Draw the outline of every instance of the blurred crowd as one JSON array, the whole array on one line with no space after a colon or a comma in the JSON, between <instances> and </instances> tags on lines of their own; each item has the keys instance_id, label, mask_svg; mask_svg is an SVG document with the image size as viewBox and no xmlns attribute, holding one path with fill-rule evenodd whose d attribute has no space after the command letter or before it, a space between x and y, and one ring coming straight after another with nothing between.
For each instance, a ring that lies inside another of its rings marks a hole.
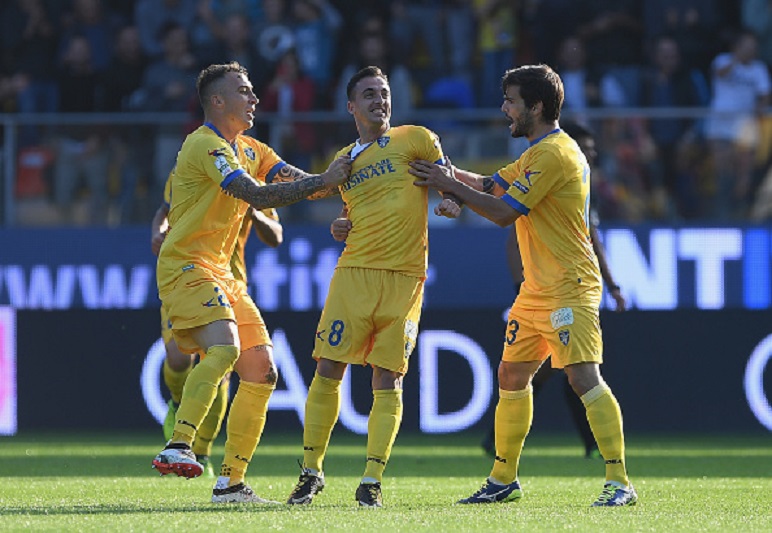
<instances>
[{"instance_id":1,"label":"blurred crowd","mask_svg":"<svg viewBox=\"0 0 772 533\"><path fill-rule=\"evenodd\" d=\"M772 218L772 119L769 115L772 54L772 0L384 0L377 2L346 0L6 0L0 4L0 113L180 112L190 115L185 127L165 124L118 128L106 125L22 126L18 132L18 173L16 193L20 199L42 199L56 210L51 223L146 223L160 200L160 191L184 134L201 120L194 84L198 71L209 63L236 60L247 67L264 112L345 111L345 83L358 68L374 63L389 74L393 97L393 124L410 122L415 109L495 109L501 105L500 77L505 70L520 64L545 62L560 72L566 88L564 116L590 127L595 132L600 154L593 192L601 216L610 221L761 220ZM271 136L282 139L280 156L299 167L312 169L335 148L354 139L331 135L318 123L288 123ZM592 110L601 109L655 109L656 114L607 114L600 118ZM258 125L255 135L266 142L269 133ZM32 219L48 220L40 211ZM466 127L449 122L441 127Z\"/></svg>"}]
</instances>

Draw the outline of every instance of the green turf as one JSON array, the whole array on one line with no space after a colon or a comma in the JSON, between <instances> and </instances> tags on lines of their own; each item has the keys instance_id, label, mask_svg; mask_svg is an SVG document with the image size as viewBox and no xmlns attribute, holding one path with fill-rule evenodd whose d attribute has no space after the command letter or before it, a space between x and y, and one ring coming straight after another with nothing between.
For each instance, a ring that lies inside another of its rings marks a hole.
<instances>
[{"instance_id":1,"label":"green turf","mask_svg":"<svg viewBox=\"0 0 772 533\"><path fill-rule=\"evenodd\" d=\"M601 490L603 467L600 461L583 459L575 436L530 436L521 463L520 479L526 495L520 502L477 506L456 506L452 503L476 490L489 472L491 461L478 447L479 434L436 436L400 435L384 483L384 510L357 509L352 498L363 467L364 437L335 434L326 463L327 487L311 507L217 506L208 502L213 481L160 478L150 468L150 461L160 448L158 435L24 436L0 439L0 531L239 531L548 531L561 530L596 531L772 531L772 447L768 435L725 437L628 436L628 463L640 500L636 507L594 510L588 506ZM250 468L249 481L259 495L284 501L298 477L297 459L301 456L300 435L265 435ZM213 456L219 460L223 451L220 443Z\"/></svg>"}]
</instances>

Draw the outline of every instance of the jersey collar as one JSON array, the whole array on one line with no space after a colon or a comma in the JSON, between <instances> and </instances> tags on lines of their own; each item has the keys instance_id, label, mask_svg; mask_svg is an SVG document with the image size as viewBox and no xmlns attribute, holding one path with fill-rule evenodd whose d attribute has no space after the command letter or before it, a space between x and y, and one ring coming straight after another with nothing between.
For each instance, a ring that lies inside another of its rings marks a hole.
<instances>
[{"instance_id":1,"label":"jersey collar","mask_svg":"<svg viewBox=\"0 0 772 533\"><path fill-rule=\"evenodd\" d=\"M204 122L204 126L208 127L220 137L228 142L216 126L210 122ZM235 139L233 143L228 143L232 148L237 157L238 155L238 146Z\"/></svg>"},{"instance_id":2,"label":"jersey collar","mask_svg":"<svg viewBox=\"0 0 772 533\"><path fill-rule=\"evenodd\" d=\"M559 127L555 129L535 139L529 143L529 146L533 146L548 136L557 133L561 131Z\"/></svg>"}]
</instances>

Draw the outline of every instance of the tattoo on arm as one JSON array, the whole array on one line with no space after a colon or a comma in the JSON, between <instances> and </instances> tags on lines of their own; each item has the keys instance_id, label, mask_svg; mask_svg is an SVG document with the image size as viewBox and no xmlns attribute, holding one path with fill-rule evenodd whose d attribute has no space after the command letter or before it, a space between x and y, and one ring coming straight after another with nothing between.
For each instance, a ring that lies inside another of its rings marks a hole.
<instances>
[{"instance_id":1,"label":"tattoo on arm","mask_svg":"<svg viewBox=\"0 0 772 533\"><path fill-rule=\"evenodd\" d=\"M242 174L231 181L225 189L225 192L248 203L256 209L261 210L269 208L286 206L307 198L326 189L323 178L318 175L308 175L296 180L284 183L274 183L260 187L249 175Z\"/></svg>"},{"instance_id":2,"label":"tattoo on arm","mask_svg":"<svg viewBox=\"0 0 772 533\"><path fill-rule=\"evenodd\" d=\"M318 176L314 174L308 174L303 170L288 164L280 169L274 177L272 183L284 183L293 182L311 177ZM314 200L339 195L340 193L338 187L326 188L307 197L310 200Z\"/></svg>"},{"instance_id":3,"label":"tattoo on arm","mask_svg":"<svg viewBox=\"0 0 772 533\"><path fill-rule=\"evenodd\" d=\"M483 177L482 182L482 192L486 193L487 194L491 194L494 188L495 184L495 183L492 177Z\"/></svg>"}]
</instances>

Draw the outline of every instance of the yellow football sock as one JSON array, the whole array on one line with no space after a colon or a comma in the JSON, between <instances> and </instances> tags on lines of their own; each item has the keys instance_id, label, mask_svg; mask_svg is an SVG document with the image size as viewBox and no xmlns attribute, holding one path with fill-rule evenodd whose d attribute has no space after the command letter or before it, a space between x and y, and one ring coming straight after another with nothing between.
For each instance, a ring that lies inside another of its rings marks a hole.
<instances>
[{"instance_id":1,"label":"yellow football sock","mask_svg":"<svg viewBox=\"0 0 772 533\"><path fill-rule=\"evenodd\" d=\"M204 455L211 456L213 443L220 431L227 408L229 389L230 383L229 379L224 379L220 384L214 401L202 423L197 434L192 447L192 451L198 456Z\"/></svg>"},{"instance_id":2,"label":"yellow football sock","mask_svg":"<svg viewBox=\"0 0 772 533\"><path fill-rule=\"evenodd\" d=\"M363 477L375 479L380 483L387 463L402 419L403 411L402 390L398 389L373 390L374 399L368 422L367 461Z\"/></svg>"},{"instance_id":3,"label":"yellow football sock","mask_svg":"<svg viewBox=\"0 0 772 533\"><path fill-rule=\"evenodd\" d=\"M584 394L581 399L585 406L589 423L598 445L599 450L606 463L606 481L615 481L629 486L629 480L626 472L622 414L618 403L610 389L606 384L602 383Z\"/></svg>"},{"instance_id":4,"label":"yellow football sock","mask_svg":"<svg viewBox=\"0 0 772 533\"><path fill-rule=\"evenodd\" d=\"M527 388L516 391L511 391L499 389L499 399L495 413L495 434L496 458L490 475L495 481L505 484L510 484L517 478L519 462L524 442L530 430L533 414L533 390L530 384Z\"/></svg>"},{"instance_id":5,"label":"yellow football sock","mask_svg":"<svg viewBox=\"0 0 772 533\"><path fill-rule=\"evenodd\" d=\"M167 360L165 358L163 365L163 376L164 382L170 392L171 398L176 404L180 404L182 396L184 384L192 368L191 366L182 371L174 371L169 365Z\"/></svg>"},{"instance_id":6,"label":"yellow football sock","mask_svg":"<svg viewBox=\"0 0 772 533\"><path fill-rule=\"evenodd\" d=\"M322 467L332 430L338 418L341 402L340 391L341 381L320 376L316 373L309 388L305 409L305 420L303 436L304 450L304 466L322 472Z\"/></svg>"},{"instance_id":7,"label":"yellow football sock","mask_svg":"<svg viewBox=\"0 0 772 533\"><path fill-rule=\"evenodd\" d=\"M230 371L239 355L239 348L234 345L216 345L209 348L205 358L197 365L193 369L186 380L174 430L171 441L176 442L184 442L191 446L196 433L214 401L220 382L226 373Z\"/></svg>"},{"instance_id":8,"label":"yellow football sock","mask_svg":"<svg viewBox=\"0 0 772 533\"><path fill-rule=\"evenodd\" d=\"M247 382L242 380L234 397L228 418L227 433L227 439L225 445L225 452L220 475L229 477L229 487L244 481L247 468L261 437L265 425L268 402L276 385Z\"/></svg>"}]
</instances>

